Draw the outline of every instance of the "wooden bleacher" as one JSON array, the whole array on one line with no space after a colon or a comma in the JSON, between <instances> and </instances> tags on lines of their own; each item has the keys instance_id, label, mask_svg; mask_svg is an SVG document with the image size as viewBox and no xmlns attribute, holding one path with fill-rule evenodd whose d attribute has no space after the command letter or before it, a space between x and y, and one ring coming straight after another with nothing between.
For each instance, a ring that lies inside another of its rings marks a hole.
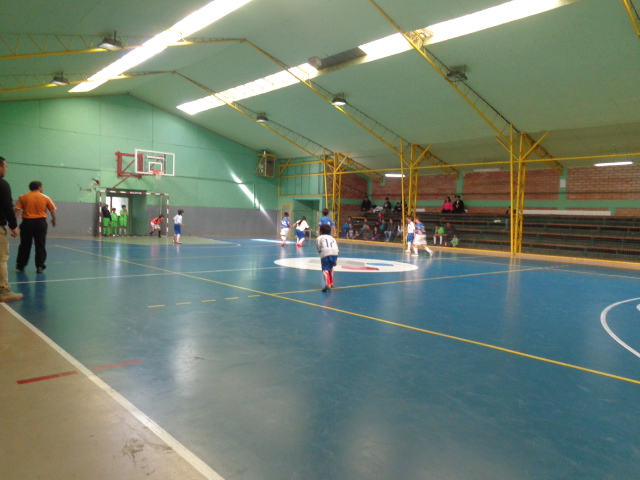
<instances>
[{"instance_id":1,"label":"wooden bleacher","mask_svg":"<svg viewBox=\"0 0 640 480\"><path fill-rule=\"evenodd\" d=\"M635 262L640 261L640 219L631 217L581 216L552 215L525 215L523 238L523 253L531 253L629 261ZM510 250L509 229L504 216L475 214L458 214L418 213L419 217L424 224L428 234L429 245L432 245L432 234L436 223L449 222L456 227L460 241L459 247L506 251ZM377 218L376 213L366 213L357 224L359 230L366 221L373 227ZM393 218L395 222L401 222L401 215L393 212L384 212L385 219Z\"/></svg>"}]
</instances>

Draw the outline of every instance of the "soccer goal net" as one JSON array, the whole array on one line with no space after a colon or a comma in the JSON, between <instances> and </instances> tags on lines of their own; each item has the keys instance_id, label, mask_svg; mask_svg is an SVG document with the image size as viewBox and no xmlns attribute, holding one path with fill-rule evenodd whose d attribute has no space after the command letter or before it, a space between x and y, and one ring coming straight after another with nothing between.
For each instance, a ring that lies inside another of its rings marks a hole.
<instances>
[{"instance_id":1,"label":"soccer goal net","mask_svg":"<svg viewBox=\"0 0 640 480\"><path fill-rule=\"evenodd\" d=\"M169 194L159 193L123 191L115 190L102 190L97 192L97 205L96 236L103 236L123 235L134 236L145 235L149 233L151 220L161 215L165 216L161 225L161 231L164 236L168 234Z\"/></svg>"}]
</instances>

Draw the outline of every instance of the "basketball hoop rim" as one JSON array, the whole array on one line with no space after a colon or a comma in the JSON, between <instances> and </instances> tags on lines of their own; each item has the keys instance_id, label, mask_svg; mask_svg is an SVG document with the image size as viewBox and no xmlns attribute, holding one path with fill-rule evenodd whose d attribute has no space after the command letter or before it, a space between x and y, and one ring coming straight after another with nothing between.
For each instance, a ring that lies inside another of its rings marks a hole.
<instances>
[{"instance_id":1,"label":"basketball hoop rim","mask_svg":"<svg viewBox=\"0 0 640 480\"><path fill-rule=\"evenodd\" d=\"M165 173L164 170L151 170L151 174L155 176L156 178L156 180L160 180L161 178L164 174Z\"/></svg>"}]
</instances>

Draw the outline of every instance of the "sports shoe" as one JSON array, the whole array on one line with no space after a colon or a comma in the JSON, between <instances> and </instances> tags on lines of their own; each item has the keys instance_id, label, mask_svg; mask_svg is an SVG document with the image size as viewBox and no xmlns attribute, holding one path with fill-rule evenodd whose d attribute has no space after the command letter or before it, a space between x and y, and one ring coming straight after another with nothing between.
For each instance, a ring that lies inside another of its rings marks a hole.
<instances>
[{"instance_id":1,"label":"sports shoe","mask_svg":"<svg viewBox=\"0 0 640 480\"><path fill-rule=\"evenodd\" d=\"M432 250L429 254L430 258L433 258L434 254L434 253Z\"/></svg>"},{"instance_id":2,"label":"sports shoe","mask_svg":"<svg viewBox=\"0 0 640 480\"><path fill-rule=\"evenodd\" d=\"M411 251L409 250L407 250L403 253L411 253Z\"/></svg>"},{"instance_id":3,"label":"sports shoe","mask_svg":"<svg viewBox=\"0 0 640 480\"><path fill-rule=\"evenodd\" d=\"M44 268L42 267L38 267L36 271L37 274L40 274L44 272Z\"/></svg>"},{"instance_id":4,"label":"sports shoe","mask_svg":"<svg viewBox=\"0 0 640 480\"><path fill-rule=\"evenodd\" d=\"M322 292L326 292L328 291L330 287L327 285L325 285L322 290Z\"/></svg>"},{"instance_id":5,"label":"sports shoe","mask_svg":"<svg viewBox=\"0 0 640 480\"><path fill-rule=\"evenodd\" d=\"M417 253L412 253L411 256L419 256L419 254Z\"/></svg>"},{"instance_id":6,"label":"sports shoe","mask_svg":"<svg viewBox=\"0 0 640 480\"><path fill-rule=\"evenodd\" d=\"M18 273L24 273L24 268L20 268L16 267L15 272Z\"/></svg>"},{"instance_id":7,"label":"sports shoe","mask_svg":"<svg viewBox=\"0 0 640 480\"><path fill-rule=\"evenodd\" d=\"M182 242L176 242L176 244L182 244Z\"/></svg>"},{"instance_id":8,"label":"sports shoe","mask_svg":"<svg viewBox=\"0 0 640 480\"><path fill-rule=\"evenodd\" d=\"M6 303L22 299L23 298L23 294L19 293L15 293L10 291L5 291L1 293L0 294L0 303Z\"/></svg>"}]
</instances>

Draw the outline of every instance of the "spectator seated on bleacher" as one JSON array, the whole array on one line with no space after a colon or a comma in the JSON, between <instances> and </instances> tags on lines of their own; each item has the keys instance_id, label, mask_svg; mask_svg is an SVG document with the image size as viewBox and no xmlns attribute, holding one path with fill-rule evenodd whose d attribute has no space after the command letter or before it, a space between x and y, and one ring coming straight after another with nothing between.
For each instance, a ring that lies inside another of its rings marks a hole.
<instances>
[{"instance_id":1,"label":"spectator seated on bleacher","mask_svg":"<svg viewBox=\"0 0 640 480\"><path fill-rule=\"evenodd\" d=\"M458 243L459 245L459 240L457 235L454 235L451 241L450 245L453 247L457 247Z\"/></svg>"},{"instance_id":2,"label":"spectator seated on bleacher","mask_svg":"<svg viewBox=\"0 0 640 480\"><path fill-rule=\"evenodd\" d=\"M460 213L464 213L466 212L464 203L459 195L455 195L455 200L453 203L453 213L459 214Z\"/></svg>"},{"instance_id":3,"label":"spectator seated on bleacher","mask_svg":"<svg viewBox=\"0 0 640 480\"><path fill-rule=\"evenodd\" d=\"M458 233L456 228L450 223L449 222L446 224L445 235L445 246L451 246L452 242L455 236L457 238Z\"/></svg>"},{"instance_id":4,"label":"spectator seated on bleacher","mask_svg":"<svg viewBox=\"0 0 640 480\"><path fill-rule=\"evenodd\" d=\"M391 203L388 197L386 197L383 206L383 210L386 211L390 212L393 208Z\"/></svg>"},{"instance_id":5,"label":"spectator seated on bleacher","mask_svg":"<svg viewBox=\"0 0 640 480\"><path fill-rule=\"evenodd\" d=\"M374 241L381 241L384 236L382 232L380 230L378 226L374 226L373 230L372 231L372 238L370 238Z\"/></svg>"},{"instance_id":6,"label":"spectator seated on bleacher","mask_svg":"<svg viewBox=\"0 0 640 480\"><path fill-rule=\"evenodd\" d=\"M365 223L362 228L355 236L355 238L358 238L362 240L371 241L372 237L372 231L370 225L367 223Z\"/></svg>"},{"instance_id":7,"label":"spectator seated on bleacher","mask_svg":"<svg viewBox=\"0 0 640 480\"><path fill-rule=\"evenodd\" d=\"M370 211L372 206L370 199L369 200L368 196L365 196L364 200L362 202L361 206L361 210L363 213L366 212Z\"/></svg>"},{"instance_id":8,"label":"spectator seated on bleacher","mask_svg":"<svg viewBox=\"0 0 640 480\"><path fill-rule=\"evenodd\" d=\"M352 216L348 216L347 220L343 226L341 230L341 238L346 238L344 239L351 238L352 238L353 232ZM351 233L351 237L350 238L350 233Z\"/></svg>"},{"instance_id":9,"label":"spectator seated on bleacher","mask_svg":"<svg viewBox=\"0 0 640 480\"><path fill-rule=\"evenodd\" d=\"M445 231L444 227L440 224L437 223L435 227L434 235L433 240L435 245L439 244L438 243L438 239L440 245L443 245L443 240L445 236Z\"/></svg>"}]
</instances>

